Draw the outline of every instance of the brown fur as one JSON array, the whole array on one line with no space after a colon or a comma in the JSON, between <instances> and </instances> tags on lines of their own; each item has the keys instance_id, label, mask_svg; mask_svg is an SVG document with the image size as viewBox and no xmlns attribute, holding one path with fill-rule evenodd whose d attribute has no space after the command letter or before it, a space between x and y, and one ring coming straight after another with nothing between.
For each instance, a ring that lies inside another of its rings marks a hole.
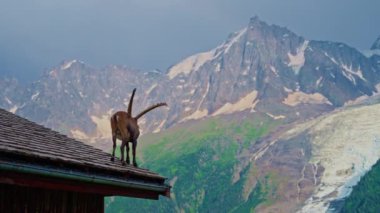
<instances>
[{"instance_id":1,"label":"brown fur","mask_svg":"<svg viewBox=\"0 0 380 213\"><path fill-rule=\"evenodd\" d=\"M146 109L140 113L136 117L132 117L132 110L133 100L135 93L136 89L134 89L129 103L127 112L123 111L119 111L112 115L111 118L112 139L113 143L113 149L112 154L111 161L114 161L115 152L116 144L116 139L123 141L120 147L121 153L121 161L123 165L125 165L124 158L124 151L126 147L126 155L127 153L126 160L127 164L130 164L129 155L129 142L133 143L132 144L133 164L136 168L137 166L135 157L136 153L137 140L140 134L138 123L138 119L150 111L158 107L167 106L167 103L159 103L151 106Z\"/></svg>"}]
</instances>

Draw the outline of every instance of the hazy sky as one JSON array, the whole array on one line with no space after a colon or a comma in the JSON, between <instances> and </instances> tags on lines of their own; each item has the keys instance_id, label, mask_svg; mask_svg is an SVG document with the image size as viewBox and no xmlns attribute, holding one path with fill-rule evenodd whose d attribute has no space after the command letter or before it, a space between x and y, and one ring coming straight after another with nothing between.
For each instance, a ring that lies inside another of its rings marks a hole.
<instances>
[{"instance_id":1,"label":"hazy sky","mask_svg":"<svg viewBox=\"0 0 380 213\"><path fill-rule=\"evenodd\" d=\"M288 27L292 31L309 39L341 41L359 49L368 49L380 33L380 0L214 0L0 0L0 77L13 76L25 81L35 80L46 70L57 65L66 59L79 59L93 66L102 67L109 64L126 65L130 67L148 70L157 68L163 70L185 57L195 53L213 48L225 40L230 33L246 26L251 16L257 15L266 22Z\"/></svg>"}]
</instances>

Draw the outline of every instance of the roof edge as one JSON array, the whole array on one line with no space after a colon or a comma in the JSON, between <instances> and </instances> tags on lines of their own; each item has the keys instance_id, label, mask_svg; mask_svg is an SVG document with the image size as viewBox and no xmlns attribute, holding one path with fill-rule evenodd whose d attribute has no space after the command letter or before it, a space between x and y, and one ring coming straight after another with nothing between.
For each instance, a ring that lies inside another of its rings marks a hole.
<instances>
[{"instance_id":1,"label":"roof edge","mask_svg":"<svg viewBox=\"0 0 380 213\"><path fill-rule=\"evenodd\" d=\"M90 169L101 170L107 171L110 172L116 172L124 175L128 174L129 175L133 175L137 177L141 177L159 180L164 182L168 178L166 177L161 176L158 174L150 171L146 169L139 168L137 169L144 170L150 173L144 173L140 171L135 171L130 169L122 170L118 170L114 168L108 167L104 165L98 165L96 166L92 164L80 164L76 163L72 160L64 160L58 157L52 158L53 157L48 157L43 154L35 155L26 153L18 150L14 148L6 148L8 149L0 150L1 155L2 154L11 155L13 160L14 157L22 159L24 157L32 158L35 160L37 159L41 161L45 161L44 163L54 164L55 163L60 164L64 164L69 166L82 167L86 167ZM1 144L0 147L1 149Z\"/></svg>"},{"instance_id":2,"label":"roof edge","mask_svg":"<svg viewBox=\"0 0 380 213\"><path fill-rule=\"evenodd\" d=\"M85 173L53 169L45 169L47 168L31 165L23 165L11 162L6 162L2 161L0 165L0 171L14 172L18 173L36 175L44 177L83 182L91 184L96 184L109 186L114 187L121 187L127 189L133 189L153 192L163 196L170 197L170 186L166 184L159 185L159 184L145 182L141 182L129 180L124 180L103 176L97 176L85 174ZM112 193L108 195L119 195L117 194L112 194Z\"/></svg>"}]
</instances>

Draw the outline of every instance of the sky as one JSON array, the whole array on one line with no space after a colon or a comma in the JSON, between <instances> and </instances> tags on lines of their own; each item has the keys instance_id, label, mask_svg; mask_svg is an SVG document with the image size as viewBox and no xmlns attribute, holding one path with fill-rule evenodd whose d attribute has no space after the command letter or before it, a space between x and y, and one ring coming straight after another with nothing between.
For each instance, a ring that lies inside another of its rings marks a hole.
<instances>
[{"instance_id":1,"label":"sky","mask_svg":"<svg viewBox=\"0 0 380 213\"><path fill-rule=\"evenodd\" d=\"M111 64L115 64L143 70L159 69L165 71L172 65L193 54L211 49L224 41L230 33L237 31L247 25L250 17L258 15L260 19L268 23L283 26L308 39L337 41L344 42L360 50L367 50L380 34L380 0L374 0L223 0L102 0L0 0L0 77L15 77L24 82L34 81L40 77L42 73L58 65L64 60L78 59L92 66L100 68Z\"/></svg>"}]
</instances>

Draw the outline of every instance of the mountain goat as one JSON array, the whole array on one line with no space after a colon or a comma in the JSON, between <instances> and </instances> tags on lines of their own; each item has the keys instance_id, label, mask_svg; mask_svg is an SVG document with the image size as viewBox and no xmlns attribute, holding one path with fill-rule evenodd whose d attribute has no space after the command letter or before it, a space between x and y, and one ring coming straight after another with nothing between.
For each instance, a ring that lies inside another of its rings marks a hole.
<instances>
[{"instance_id":1,"label":"mountain goat","mask_svg":"<svg viewBox=\"0 0 380 213\"><path fill-rule=\"evenodd\" d=\"M132 93L128 107L127 112L123 111L119 111L113 114L110 119L111 123L112 134L113 148L112 154L111 161L114 161L115 152L116 144L116 139L123 141L120 147L121 155L121 159L122 165L125 165L124 156L124 151L126 147L126 163L130 165L129 152L129 142L133 143L132 144L133 166L137 167L136 158L136 152L137 140L140 134L138 123L138 119L150 111L158 107L167 106L167 103L159 103L151 106L141 112L136 116L132 118L132 111L133 99L136 91L136 87Z\"/></svg>"}]
</instances>

